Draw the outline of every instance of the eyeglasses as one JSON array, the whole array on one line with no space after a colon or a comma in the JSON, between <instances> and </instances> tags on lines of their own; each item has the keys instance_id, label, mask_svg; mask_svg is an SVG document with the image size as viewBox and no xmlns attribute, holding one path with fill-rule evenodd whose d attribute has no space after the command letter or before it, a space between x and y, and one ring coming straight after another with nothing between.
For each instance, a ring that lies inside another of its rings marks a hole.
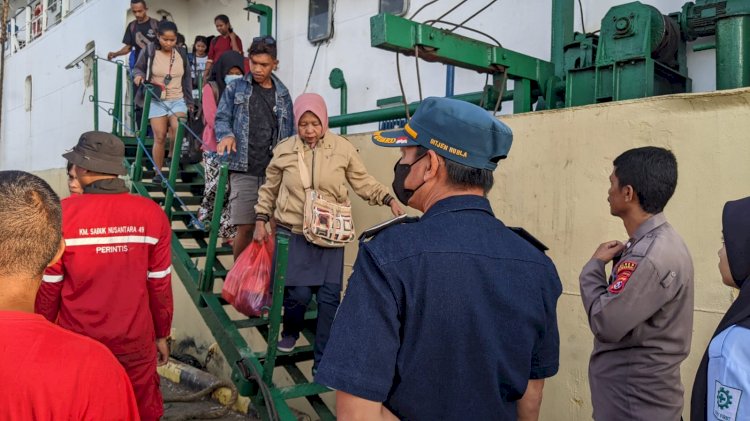
<instances>
[{"instance_id":1,"label":"eyeglasses","mask_svg":"<svg viewBox=\"0 0 750 421\"><path fill-rule=\"evenodd\" d=\"M252 43L262 42L268 45L273 45L276 43L275 39L271 36L266 35L268 36L262 36L254 37L252 41Z\"/></svg>"}]
</instances>

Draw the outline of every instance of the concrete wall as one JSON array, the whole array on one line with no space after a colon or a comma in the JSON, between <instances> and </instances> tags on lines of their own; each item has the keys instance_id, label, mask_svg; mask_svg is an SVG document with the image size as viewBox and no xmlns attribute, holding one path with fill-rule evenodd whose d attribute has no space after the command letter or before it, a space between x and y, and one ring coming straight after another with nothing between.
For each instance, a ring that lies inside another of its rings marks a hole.
<instances>
[{"instance_id":1,"label":"concrete wall","mask_svg":"<svg viewBox=\"0 0 750 421\"><path fill-rule=\"evenodd\" d=\"M620 220L610 215L606 199L613 159L626 149L648 145L664 146L674 151L679 163L679 180L675 195L665 210L668 219L685 240L693 256L695 268L695 292L694 333L691 354L681 368L688 402L697 366L713 331L736 294L720 282L717 252L721 245L721 209L726 201L750 195L750 168L746 163L750 154L750 145L746 138L750 125L747 114L750 103L750 89L719 93L682 95L512 116L501 118L514 130L514 143L509 156L496 171L496 185L489 195L496 215L509 225L523 226L550 247L549 254L556 264L564 289L558 305L559 328L561 339L561 367L558 375L547 382L541 420L590 420L591 408L587 376L587 366L593 340L579 294L578 277L580 270L600 243L612 239L627 240L627 234ZM396 154L373 145L367 135L349 137L360 149L369 170L385 183L390 183ZM361 229L388 217L386 209L375 209L358 200L355 205L357 227ZM354 250L348 250L346 265L353 263Z\"/></svg>"}]
</instances>

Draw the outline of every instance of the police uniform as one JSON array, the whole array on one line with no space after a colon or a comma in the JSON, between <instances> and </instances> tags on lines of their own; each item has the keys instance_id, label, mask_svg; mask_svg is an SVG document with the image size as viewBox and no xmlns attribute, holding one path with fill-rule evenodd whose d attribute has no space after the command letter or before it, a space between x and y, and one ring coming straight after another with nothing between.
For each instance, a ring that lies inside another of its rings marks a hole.
<instances>
[{"instance_id":1,"label":"police uniform","mask_svg":"<svg viewBox=\"0 0 750 421\"><path fill-rule=\"evenodd\" d=\"M370 401L380 402L398 418L412 420L463 420L467 417L480 420L516 420L516 401L522 397L530 379L543 379L556 374L559 363L559 337L556 318L556 304L561 291L561 284L553 264L543 253L495 218L488 199L477 195L455 195L440 200L427 209L419 222L402 223L383 229L369 241L361 243L345 297L336 315L327 347L315 378L316 382ZM458 162L463 157L491 162L498 151L481 151L497 139L468 125L483 123L496 135L511 136L508 128L477 107L452 100L432 98L425 100L404 131L398 134L376 133L376 142L409 147L409 140L425 135L418 143ZM477 142L476 148L459 143L457 139ZM442 106L449 107L451 116L444 119ZM435 129L440 124L455 126Z\"/></svg>"},{"instance_id":2,"label":"police uniform","mask_svg":"<svg viewBox=\"0 0 750 421\"><path fill-rule=\"evenodd\" d=\"M684 242L667 221L662 212L651 217L640 226L619 259L614 263L612 275L607 279L604 262L593 257L585 266L580 276L580 288L583 301L595 339L589 366L589 379L595 420L679 420L682 412L684 391L680 378L680 365L689 353L692 333L693 315L693 268L691 256Z\"/></svg>"}]
</instances>

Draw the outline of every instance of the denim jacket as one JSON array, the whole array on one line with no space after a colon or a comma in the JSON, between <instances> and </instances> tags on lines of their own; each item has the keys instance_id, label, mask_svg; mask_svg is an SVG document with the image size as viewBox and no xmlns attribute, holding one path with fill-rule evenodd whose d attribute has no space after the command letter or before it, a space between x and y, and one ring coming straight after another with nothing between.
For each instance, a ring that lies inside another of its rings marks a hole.
<instances>
[{"instance_id":1,"label":"denim jacket","mask_svg":"<svg viewBox=\"0 0 750 421\"><path fill-rule=\"evenodd\" d=\"M248 168L247 156L248 150L250 117L248 111L249 99L252 94L252 75L248 73L245 77L229 83L219 101L215 119L214 128L217 142L229 136L235 137L237 152L230 155L229 170L246 172ZM273 141L272 146L276 145L279 140L286 138L295 134L292 100L289 91L276 76L271 75L275 88L276 104L274 108L278 119L278 137Z\"/></svg>"}]
</instances>

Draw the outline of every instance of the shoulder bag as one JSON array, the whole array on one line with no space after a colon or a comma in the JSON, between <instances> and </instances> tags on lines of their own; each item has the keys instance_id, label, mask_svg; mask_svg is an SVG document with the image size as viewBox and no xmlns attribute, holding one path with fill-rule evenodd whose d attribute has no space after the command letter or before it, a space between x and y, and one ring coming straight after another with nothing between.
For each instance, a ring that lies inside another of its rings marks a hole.
<instances>
[{"instance_id":1,"label":"shoulder bag","mask_svg":"<svg viewBox=\"0 0 750 421\"><path fill-rule=\"evenodd\" d=\"M309 172L304 162L304 146L300 146L298 153L298 162L300 174L305 192L305 197L303 223L303 233L307 241L318 246L330 248L342 247L355 238L355 234L350 203L343 204L333 203L322 198L312 185Z\"/></svg>"}]
</instances>

